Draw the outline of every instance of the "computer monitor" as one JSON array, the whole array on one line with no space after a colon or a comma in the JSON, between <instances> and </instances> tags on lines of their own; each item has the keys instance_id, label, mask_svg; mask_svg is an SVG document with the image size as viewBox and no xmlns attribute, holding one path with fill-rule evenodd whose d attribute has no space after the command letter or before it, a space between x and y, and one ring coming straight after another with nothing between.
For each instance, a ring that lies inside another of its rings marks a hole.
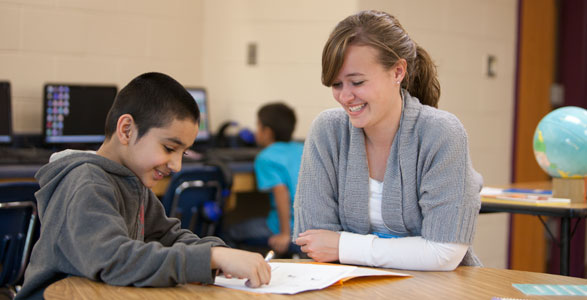
<instances>
[{"instance_id":1,"label":"computer monitor","mask_svg":"<svg viewBox=\"0 0 587 300\"><path fill-rule=\"evenodd\" d=\"M54 83L49 83L44 85L43 128L43 139L46 144L91 144L104 142L104 131L106 116L115 98L117 91L117 87L112 85L85 85Z\"/></svg>"},{"instance_id":2,"label":"computer monitor","mask_svg":"<svg viewBox=\"0 0 587 300\"><path fill-rule=\"evenodd\" d=\"M12 142L12 134L11 111L11 97L10 82L6 81L0 81L0 144L7 144Z\"/></svg>"},{"instance_id":3,"label":"computer monitor","mask_svg":"<svg viewBox=\"0 0 587 300\"><path fill-rule=\"evenodd\" d=\"M185 89L192 95L199 108L200 114L200 121L199 130L198 134L196 138L196 142L209 142L212 136L209 124L209 111L207 95L205 88L199 88L189 87Z\"/></svg>"}]
</instances>

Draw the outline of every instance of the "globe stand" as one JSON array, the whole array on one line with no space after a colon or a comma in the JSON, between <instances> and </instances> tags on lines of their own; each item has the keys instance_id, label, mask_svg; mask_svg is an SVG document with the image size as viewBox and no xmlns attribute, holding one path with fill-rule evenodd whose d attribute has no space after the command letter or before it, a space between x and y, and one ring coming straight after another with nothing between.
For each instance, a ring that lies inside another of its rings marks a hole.
<instances>
[{"instance_id":1,"label":"globe stand","mask_svg":"<svg viewBox=\"0 0 587 300\"><path fill-rule=\"evenodd\" d=\"M553 198L566 198L571 199L571 203L586 203L587 189L587 177L582 178L553 178L552 182L553 184Z\"/></svg>"}]
</instances>

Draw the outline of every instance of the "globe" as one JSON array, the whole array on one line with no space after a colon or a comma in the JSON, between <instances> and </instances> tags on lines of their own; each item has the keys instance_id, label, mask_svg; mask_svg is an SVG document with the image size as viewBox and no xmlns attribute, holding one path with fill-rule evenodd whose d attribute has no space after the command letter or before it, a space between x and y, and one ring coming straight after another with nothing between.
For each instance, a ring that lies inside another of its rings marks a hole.
<instances>
[{"instance_id":1,"label":"globe","mask_svg":"<svg viewBox=\"0 0 587 300\"><path fill-rule=\"evenodd\" d=\"M533 142L534 155L540 167L552 177L565 178L578 178L587 176L587 110L579 107L568 106L556 109L545 116L539 123L535 131Z\"/></svg>"}]
</instances>

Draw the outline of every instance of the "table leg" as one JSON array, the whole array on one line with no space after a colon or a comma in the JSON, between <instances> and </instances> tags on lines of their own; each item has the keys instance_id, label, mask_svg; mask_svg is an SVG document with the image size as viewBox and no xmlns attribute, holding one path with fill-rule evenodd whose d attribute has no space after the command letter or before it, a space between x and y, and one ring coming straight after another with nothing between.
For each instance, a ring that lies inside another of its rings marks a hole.
<instances>
[{"instance_id":1,"label":"table leg","mask_svg":"<svg viewBox=\"0 0 587 300\"><path fill-rule=\"evenodd\" d=\"M570 224L570 218L566 218L562 217L561 220L561 229L560 233L561 241L560 246L561 244L560 251L560 274L562 275L569 276L570 252L570 247L571 241L570 237L571 233Z\"/></svg>"}]
</instances>

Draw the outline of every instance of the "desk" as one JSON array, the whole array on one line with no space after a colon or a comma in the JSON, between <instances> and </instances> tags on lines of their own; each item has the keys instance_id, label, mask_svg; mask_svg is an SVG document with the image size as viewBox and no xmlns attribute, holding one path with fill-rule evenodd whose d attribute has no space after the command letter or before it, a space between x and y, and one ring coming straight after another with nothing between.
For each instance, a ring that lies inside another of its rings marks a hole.
<instances>
[{"instance_id":1,"label":"desk","mask_svg":"<svg viewBox=\"0 0 587 300\"><path fill-rule=\"evenodd\" d=\"M187 284L166 288L145 288L112 286L78 277L70 277L54 283L45 290L44 297L49 300L74 299L139 299L144 300L153 299L157 300L170 299L230 299L234 300L249 299L365 299L369 298L388 299L488 299L494 297L505 297L531 299L577 299L577 296L527 296L513 287L511 283L556 284L568 284L583 285L587 284L587 279L548 274L512 270L471 267L459 267L453 272L424 272L397 270L391 270L403 273L408 273L414 277L404 278L356 278L346 282L342 285L335 285L321 290L305 292L293 295L259 294L251 293L214 286L208 286L196 284Z\"/></svg>"},{"instance_id":2,"label":"desk","mask_svg":"<svg viewBox=\"0 0 587 300\"><path fill-rule=\"evenodd\" d=\"M25 179L33 179L34 181L34 176L37 171L43 166L41 165L20 165L17 164L13 165L0 165L0 181L6 180Z\"/></svg>"},{"instance_id":3,"label":"desk","mask_svg":"<svg viewBox=\"0 0 587 300\"><path fill-rule=\"evenodd\" d=\"M540 216L561 217L561 222L560 235L561 239L560 254L560 271L561 275L569 275L570 257L570 248L572 235L570 225L573 218L587 218L587 204L572 203L565 206L543 206L503 203L492 203L482 201L481 210L482 213L491 212L505 212ZM544 189L548 190L551 189L551 182L534 182L532 183L523 183L513 184L504 188Z\"/></svg>"},{"instance_id":4,"label":"desk","mask_svg":"<svg viewBox=\"0 0 587 300\"><path fill-rule=\"evenodd\" d=\"M573 218L587 218L587 204L572 203L567 206L559 206L555 207L549 206L519 205L515 204L495 203L486 202L482 201L481 210L482 213L491 212L505 212L540 216L561 217L561 222L560 235L561 239L560 254L560 271L561 275L569 275L570 255L570 247L572 235L570 225Z\"/></svg>"}]
</instances>

